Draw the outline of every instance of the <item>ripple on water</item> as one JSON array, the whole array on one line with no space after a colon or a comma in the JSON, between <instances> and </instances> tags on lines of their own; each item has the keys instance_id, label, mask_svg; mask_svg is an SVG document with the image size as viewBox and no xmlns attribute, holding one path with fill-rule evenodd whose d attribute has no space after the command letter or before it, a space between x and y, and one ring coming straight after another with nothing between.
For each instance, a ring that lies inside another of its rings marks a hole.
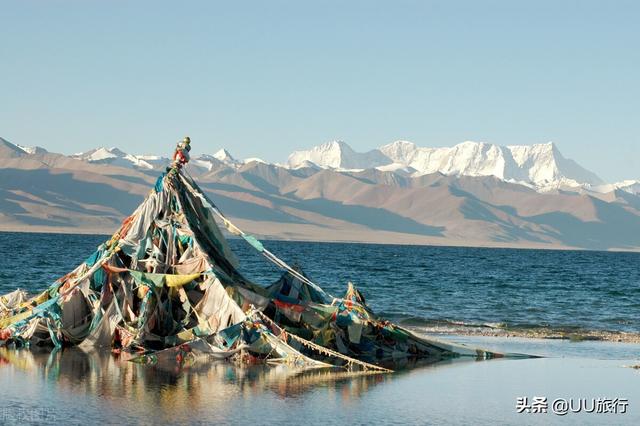
<instances>
[{"instance_id":1,"label":"ripple on water","mask_svg":"<svg viewBox=\"0 0 640 426\"><path fill-rule=\"evenodd\" d=\"M353 281L364 294L373 309L392 319L404 316L437 320L445 318L464 323L499 323L557 327L573 326L588 330L604 330L635 333L640 331L640 317L636 314L640 305L635 296L640 294L640 253L626 253L500 249L331 243L264 241L268 248L290 263L298 263L310 277L329 292L338 296L344 294L347 281ZM75 235L0 233L0 292L7 292L19 287L35 292L44 288L88 257L108 237L96 235ZM230 244L240 259L243 272L257 283L268 284L276 280L281 273L240 240L231 240Z\"/></svg>"}]
</instances>

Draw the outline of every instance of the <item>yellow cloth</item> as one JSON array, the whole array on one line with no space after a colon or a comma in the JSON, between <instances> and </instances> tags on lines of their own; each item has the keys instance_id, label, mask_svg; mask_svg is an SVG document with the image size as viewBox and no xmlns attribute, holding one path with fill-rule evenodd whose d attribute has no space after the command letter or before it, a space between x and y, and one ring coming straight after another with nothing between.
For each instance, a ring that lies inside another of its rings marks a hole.
<instances>
[{"instance_id":1,"label":"yellow cloth","mask_svg":"<svg viewBox=\"0 0 640 426\"><path fill-rule=\"evenodd\" d=\"M39 305L45 302L49 297L48 292L44 290L44 292L24 302L20 305L18 309L22 309L26 307L30 306L30 308L23 312L17 314L13 316L0 319L0 329L3 329L7 327L25 319L32 315L34 304Z\"/></svg>"},{"instance_id":2,"label":"yellow cloth","mask_svg":"<svg viewBox=\"0 0 640 426\"><path fill-rule=\"evenodd\" d=\"M24 312L18 314L11 317L0 320L0 329L3 329L7 327L25 319L32 315L32 311L31 309Z\"/></svg>"},{"instance_id":3,"label":"yellow cloth","mask_svg":"<svg viewBox=\"0 0 640 426\"><path fill-rule=\"evenodd\" d=\"M199 274L181 275L165 274L165 282L168 287L179 287L189 283L198 278L202 274L198 273Z\"/></svg>"}]
</instances>

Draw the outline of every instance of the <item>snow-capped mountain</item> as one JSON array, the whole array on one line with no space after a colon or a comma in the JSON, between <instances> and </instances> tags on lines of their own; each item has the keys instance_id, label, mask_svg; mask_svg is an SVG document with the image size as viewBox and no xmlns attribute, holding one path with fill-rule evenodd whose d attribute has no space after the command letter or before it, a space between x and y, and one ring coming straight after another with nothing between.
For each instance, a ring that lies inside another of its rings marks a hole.
<instances>
[{"instance_id":1,"label":"snow-capped mountain","mask_svg":"<svg viewBox=\"0 0 640 426\"><path fill-rule=\"evenodd\" d=\"M228 165L237 165L239 162L224 148L222 148L213 155L213 157L222 162Z\"/></svg>"},{"instance_id":2,"label":"snow-capped mountain","mask_svg":"<svg viewBox=\"0 0 640 426\"><path fill-rule=\"evenodd\" d=\"M203 168L210 171L215 167L221 164L223 164L221 160L211 155L204 154L199 156L190 158L190 164Z\"/></svg>"},{"instance_id":3,"label":"snow-capped mountain","mask_svg":"<svg viewBox=\"0 0 640 426\"><path fill-rule=\"evenodd\" d=\"M132 155L124 152L117 148L113 147L111 148L99 147L86 152L71 155L72 158L98 164L108 164L123 167L133 167L139 169L151 170L156 169L158 165L168 163L167 159L156 156Z\"/></svg>"},{"instance_id":4,"label":"snow-capped mountain","mask_svg":"<svg viewBox=\"0 0 640 426\"><path fill-rule=\"evenodd\" d=\"M36 146L30 147L12 143L5 139L0 136L0 146L7 150L2 153L7 154L10 152L15 156L38 154L45 154L49 152L42 147Z\"/></svg>"},{"instance_id":5,"label":"snow-capped mountain","mask_svg":"<svg viewBox=\"0 0 640 426\"><path fill-rule=\"evenodd\" d=\"M41 147L37 146L29 147L16 144L16 146L22 150L27 154L44 154L49 152L45 149Z\"/></svg>"},{"instance_id":6,"label":"snow-capped mountain","mask_svg":"<svg viewBox=\"0 0 640 426\"><path fill-rule=\"evenodd\" d=\"M640 195L640 180L626 180L624 181L611 184L604 184L592 187L591 190L595 192L602 193L608 193L617 190L627 192L633 194Z\"/></svg>"},{"instance_id":7,"label":"snow-capped mountain","mask_svg":"<svg viewBox=\"0 0 640 426\"><path fill-rule=\"evenodd\" d=\"M192 157L190 162L191 164L211 170L220 165L224 165L236 169L244 165L256 161L256 162L267 163L263 160L258 158L249 158L242 160L236 159L227 149L223 148L212 155L206 154Z\"/></svg>"},{"instance_id":8,"label":"snow-capped mountain","mask_svg":"<svg viewBox=\"0 0 640 426\"><path fill-rule=\"evenodd\" d=\"M107 164L121 167L132 168L142 170L163 170L171 161L169 158L152 155L139 155L129 154L115 147L110 148L100 147L81 153L73 154L70 157L91 163L100 164ZM245 164L252 162L256 162L267 163L259 158L250 158L243 160L238 160L227 150L223 148L212 155L206 154L191 157L190 165L209 170L219 167L223 165L233 168L238 168Z\"/></svg>"},{"instance_id":9,"label":"snow-capped mountain","mask_svg":"<svg viewBox=\"0 0 640 426\"><path fill-rule=\"evenodd\" d=\"M378 150L374 150L364 153L356 153L349 145L342 141L332 141L312 148L306 151L295 151L289 157L287 162L290 168L296 168L303 167L306 162L310 162L322 167L337 169L361 169L372 168L385 165L390 163L389 158Z\"/></svg>"},{"instance_id":10,"label":"snow-capped mountain","mask_svg":"<svg viewBox=\"0 0 640 426\"><path fill-rule=\"evenodd\" d=\"M363 153L354 151L348 144L342 141L327 142L310 149L292 152L285 165L275 164L271 166L293 169L307 168L316 169L331 169L338 172L351 172L368 169L375 169L407 177L416 177L436 173L452 176L487 177L492 176L509 183L521 184L541 192L556 190L593 193L606 193L617 190L636 194L640 193L640 181L630 180L609 184L604 182L594 173L582 167L574 161L564 157L554 143L504 146L488 143L467 141L451 147L420 147L412 142L400 140ZM99 147L86 152L75 154L70 157L91 163L112 165L146 171L162 170L170 163L170 159L162 156L129 154L117 148ZM258 158L236 159L227 149L223 148L212 154L192 155L190 166L210 171L222 167L238 169L251 162L268 163ZM3 139L4 145L11 147L11 155L31 155L48 153L44 148L36 147L31 148L13 144Z\"/></svg>"},{"instance_id":11,"label":"snow-capped mountain","mask_svg":"<svg viewBox=\"0 0 640 426\"><path fill-rule=\"evenodd\" d=\"M640 250L640 181L631 180L613 184L600 184L597 177L561 155L553 144L526 146L506 146L469 142L449 148L422 148L410 142L399 141L365 153L357 153L344 142L329 143L311 150L292 154L289 165L267 164L258 159L237 160L228 150L212 150L215 154L192 155L186 168L206 189L225 213L242 220L255 231L277 238L293 239L493 246ZM171 159L152 155L132 155L116 148L98 148L72 157L19 146L0 138L0 230L23 230L107 233L113 231L147 193Z\"/></svg>"},{"instance_id":12,"label":"snow-capped mountain","mask_svg":"<svg viewBox=\"0 0 640 426\"><path fill-rule=\"evenodd\" d=\"M289 157L288 164L290 168L297 168L309 163L313 163L320 167L336 169L361 169L376 168L387 171L398 169L416 176L434 173L457 176L494 176L504 181L520 183L544 190L585 185L592 186L603 184L599 177L571 160L564 158L553 143L539 144L528 146L503 146L480 142L464 142L451 147L438 148L420 147L409 141L397 141L366 153L356 153L345 142L330 142L305 151L296 151Z\"/></svg>"}]
</instances>

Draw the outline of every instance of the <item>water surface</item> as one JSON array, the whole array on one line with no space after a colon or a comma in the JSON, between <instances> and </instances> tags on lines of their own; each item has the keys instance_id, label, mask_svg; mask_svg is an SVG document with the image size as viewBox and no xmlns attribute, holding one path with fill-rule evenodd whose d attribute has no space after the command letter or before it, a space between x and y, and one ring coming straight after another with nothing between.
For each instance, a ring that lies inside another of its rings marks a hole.
<instances>
[{"instance_id":1,"label":"water surface","mask_svg":"<svg viewBox=\"0 0 640 426\"><path fill-rule=\"evenodd\" d=\"M539 327L640 332L640 253L503 249L302 242L267 241L265 246L289 263L300 265L312 279L326 290L338 297L344 293L347 281L351 281L367 296L367 302L378 314L413 325L455 325L459 324L515 327ZM0 233L0 292L7 292L19 286L33 292L44 289L55 279L71 270L96 249L108 237L79 235ZM257 283L267 285L278 279L281 272L241 240L231 240L230 244L240 259L242 271Z\"/></svg>"},{"instance_id":2,"label":"water surface","mask_svg":"<svg viewBox=\"0 0 640 426\"><path fill-rule=\"evenodd\" d=\"M493 350L544 355L542 359L481 361L457 360L404 370L388 375L356 375L342 371L294 371L284 368L246 367L203 361L186 368L169 365L153 367L132 363L108 353L86 353L73 348L51 353L0 349L0 423L137 424L295 424L304 423L347 424L640 424L640 373L625 366L639 363L640 345L632 344L463 336L453 334L439 337ZM424 329L436 325L455 330L458 325L502 324L512 328L543 327L638 333L640 329L639 307L640 255L633 253L554 251L285 242L267 241L267 247L290 263L298 263L319 284L334 295L341 295L350 279L364 292L372 309L388 317ZM37 292L84 260L106 236L0 233L0 293L20 287ZM561 417L551 414L516 414L517 396L557 398L628 398L630 407L625 415L573 414ZM281 274L240 240L231 240L245 274L258 283L269 284Z\"/></svg>"}]
</instances>

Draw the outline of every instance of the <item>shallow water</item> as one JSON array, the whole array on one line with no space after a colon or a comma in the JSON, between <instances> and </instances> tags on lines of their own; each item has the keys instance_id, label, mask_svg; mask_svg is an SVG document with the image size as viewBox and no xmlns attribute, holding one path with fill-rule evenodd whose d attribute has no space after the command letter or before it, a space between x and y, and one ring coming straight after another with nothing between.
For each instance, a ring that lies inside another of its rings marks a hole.
<instances>
[{"instance_id":1,"label":"shallow water","mask_svg":"<svg viewBox=\"0 0 640 426\"><path fill-rule=\"evenodd\" d=\"M562 355L575 343L559 340L546 349L553 357L540 359L475 361L460 359L388 374L360 375L339 371L318 370L301 372L279 367L240 367L227 363L201 362L184 369L169 365L154 367L127 362L105 353L85 354L75 348L52 354L0 349L0 399L3 403L0 420L7 423L47 423L86 424L87 420L99 424L301 424L466 424L637 424L640 420L640 373L625 367L632 360L619 360L607 347L608 359L594 359ZM625 398L628 402L627 412L623 414L570 413L563 417L552 413L520 414L516 412L516 398L543 396L550 402L557 398ZM485 338L467 343L531 350L542 343L529 340L519 342L508 339ZM580 343L587 354L602 352L599 346L615 345L599 342ZM616 344L639 353L640 346Z\"/></svg>"},{"instance_id":2,"label":"shallow water","mask_svg":"<svg viewBox=\"0 0 640 426\"><path fill-rule=\"evenodd\" d=\"M355 375L340 371L297 372L281 368L239 367L226 363L198 362L186 369L170 365L154 367L132 363L104 353L86 354L74 348L51 354L0 349L0 423L139 424L297 424L358 424L640 424L640 373L624 366L640 364L640 345L605 342L586 342L446 335L443 339L489 349L543 355L542 359L475 361L461 359L382 375ZM346 280L352 280L363 290L373 310L414 325L504 323L512 327L548 326L638 332L639 255L634 253L564 252L517 250L278 242L269 241L266 246L288 261L300 264L315 281L333 294L342 294ZM43 288L87 257L106 236L86 236L0 233L0 293L20 287L35 291ZM628 398L627 414L516 414L516 398L523 396L555 398ZM280 274L241 242L232 241L247 275L259 283L271 283Z\"/></svg>"}]
</instances>

